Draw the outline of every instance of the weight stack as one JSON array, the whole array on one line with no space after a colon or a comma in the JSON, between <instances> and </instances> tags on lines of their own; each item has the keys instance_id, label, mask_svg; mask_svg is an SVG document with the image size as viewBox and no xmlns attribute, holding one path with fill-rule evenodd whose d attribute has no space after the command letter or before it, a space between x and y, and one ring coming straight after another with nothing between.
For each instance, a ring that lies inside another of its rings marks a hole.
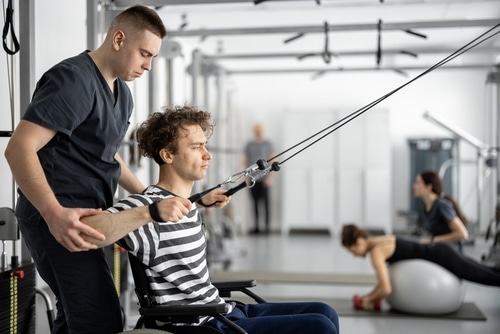
<instances>
[{"instance_id":1,"label":"weight stack","mask_svg":"<svg viewBox=\"0 0 500 334\"><path fill-rule=\"evenodd\" d=\"M35 333L36 325L36 271L33 263L29 263L13 268L0 269L0 333L13 334Z\"/></svg>"}]
</instances>

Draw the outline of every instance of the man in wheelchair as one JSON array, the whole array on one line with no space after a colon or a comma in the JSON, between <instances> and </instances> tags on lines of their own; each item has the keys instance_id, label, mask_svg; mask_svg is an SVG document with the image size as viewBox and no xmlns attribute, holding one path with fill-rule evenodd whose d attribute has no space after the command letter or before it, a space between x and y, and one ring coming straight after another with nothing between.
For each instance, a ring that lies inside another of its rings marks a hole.
<instances>
[{"instance_id":1,"label":"man in wheelchair","mask_svg":"<svg viewBox=\"0 0 500 334\"><path fill-rule=\"evenodd\" d=\"M151 185L140 194L133 194L119 201L112 207L98 215L86 217L83 221L105 235L106 241L85 238L99 246L104 246L117 241L143 263L155 304L163 305L210 304L226 304L228 313L224 316L249 333L269 334L284 333L339 333L338 314L329 306L321 302L243 304L225 301L210 280L206 257L206 244L205 233L197 205L188 200L195 182L204 178L212 156L207 150L207 138L212 132L213 126L210 113L188 106L163 109L151 115L137 130L137 141L145 157L154 159L159 166L159 179L156 185ZM214 190L202 198L198 205L213 205L220 208L229 203L230 197L224 195L224 190ZM233 333L227 324L214 317L204 317L203 324L224 333ZM156 321L157 328L161 329L163 324Z\"/></svg>"}]
</instances>

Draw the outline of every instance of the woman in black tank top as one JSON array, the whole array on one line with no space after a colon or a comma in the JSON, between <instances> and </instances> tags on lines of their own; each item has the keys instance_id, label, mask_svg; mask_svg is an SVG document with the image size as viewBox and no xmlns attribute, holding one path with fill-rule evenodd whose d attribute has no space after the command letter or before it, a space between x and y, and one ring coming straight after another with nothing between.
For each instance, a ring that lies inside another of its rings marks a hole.
<instances>
[{"instance_id":1,"label":"woman in black tank top","mask_svg":"<svg viewBox=\"0 0 500 334\"><path fill-rule=\"evenodd\" d=\"M364 257L369 254L373 266L376 272L377 283L371 292L363 296L363 308L370 309L379 301L391 294L391 287L387 265L403 260L416 259L423 259L437 264L445 268L459 278L472 282L492 286L500 286L500 271L483 265L459 252L452 244L444 242L424 244L411 240L397 237L393 235L375 236L370 236L368 232L352 224L343 226L342 235L342 245L349 251L356 256Z\"/></svg>"}]
</instances>

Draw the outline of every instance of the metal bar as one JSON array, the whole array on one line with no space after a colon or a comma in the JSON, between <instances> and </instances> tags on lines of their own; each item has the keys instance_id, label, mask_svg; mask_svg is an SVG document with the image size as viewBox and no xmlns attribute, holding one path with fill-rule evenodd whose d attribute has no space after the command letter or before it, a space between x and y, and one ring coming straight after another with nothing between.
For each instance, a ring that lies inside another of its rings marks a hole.
<instances>
[{"instance_id":1,"label":"metal bar","mask_svg":"<svg viewBox=\"0 0 500 334\"><path fill-rule=\"evenodd\" d=\"M98 47L98 43L97 39L99 34L98 13L97 9L98 7L98 0L87 0L87 50L93 50Z\"/></svg>"},{"instance_id":2,"label":"metal bar","mask_svg":"<svg viewBox=\"0 0 500 334\"><path fill-rule=\"evenodd\" d=\"M224 54L204 55L208 59L251 59L274 58L297 58L306 54L313 56L320 56L321 52L306 52L290 52L264 53L230 54ZM435 48L431 49L426 49L412 50L416 55L429 54L439 54L437 53L449 54L456 51L458 49L444 48ZM339 57L352 56L370 56L374 54L374 50L367 50L365 51L343 51L335 52L335 55ZM493 53L497 52L500 53L500 47L476 47L466 51L469 53ZM384 49L383 54L386 55L398 55L403 53L401 49Z\"/></svg>"},{"instance_id":3,"label":"metal bar","mask_svg":"<svg viewBox=\"0 0 500 334\"><path fill-rule=\"evenodd\" d=\"M166 63L167 91L167 97L166 101L168 106L173 106L174 104L174 73L173 75L174 68L173 63L174 59L165 59Z\"/></svg>"},{"instance_id":4,"label":"metal bar","mask_svg":"<svg viewBox=\"0 0 500 334\"><path fill-rule=\"evenodd\" d=\"M253 3L253 0L144 0L140 2L144 5L157 6L170 5L168 6L181 5L192 5L215 4L222 4ZM335 1L330 1L322 7L340 7L345 6L349 7L356 6L375 6L377 1L371 0L339 0ZM397 5L422 4L429 4L423 0L391 0L390 3L383 4L384 6ZM136 4L137 0L114 0L115 6L131 6ZM467 3L472 0L434 0L435 4L443 3L447 4L458 3ZM294 2L303 1L305 0L272 0L272 2ZM482 2L488 2L488 0L484 0ZM498 1L496 0L489 0L490 1Z\"/></svg>"},{"instance_id":5,"label":"metal bar","mask_svg":"<svg viewBox=\"0 0 500 334\"><path fill-rule=\"evenodd\" d=\"M494 100L492 101L493 105L493 109L492 113L494 114L494 119L496 119L495 126L496 124L496 131L492 131L495 135L495 139L494 141L497 147L500 147L500 130L499 132L500 126L500 67L496 66L492 71L488 73L487 79L487 83L494 84ZM497 179L496 190L496 199L497 203L500 203L500 168L497 167L496 175Z\"/></svg>"},{"instance_id":6,"label":"metal bar","mask_svg":"<svg viewBox=\"0 0 500 334\"><path fill-rule=\"evenodd\" d=\"M194 50L192 53L192 91L191 103L194 105L198 105L198 81L201 74L201 54L199 50Z\"/></svg>"},{"instance_id":7,"label":"metal bar","mask_svg":"<svg viewBox=\"0 0 500 334\"><path fill-rule=\"evenodd\" d=\"M20 37L20 41L22 41L22 46L19 53L20 59L20 90L19 94L20 98L20 116L22 116L30 102L36 84L35 71L35 9L34 0L19 1L19 18L20 22L19 27Z\"/></svg>"},{"instance_id":8,"label":"metal bar","mask_svg":"<svg viewBox=\"0 0 500 334\"><path fill-rule=\"evenodd\" d=\"M368 285L376 283L376 279L374 275L370 274L352 274L348 273L344 274L316 273L289 272L267 271L253 271L249 272L245 271L216 271L211 274L211 279L215 281L234 280L248 279L250 277L260 283L272 283L313 284L321 284L334 285L338 284L355 285Z\"/></svg>"},{"instance_id":9,"label":"metal bar","mask_svg":"<svg viewBox=\"0 0 500 334\"><path fill-rule=\"evenodd\" d=\"M489 148L489 146L477 138L468 133L454 125L435 116L430 114L429 112L425 112L423 116L425 119L430 121L453 133L457 137L464 140L473 146L480 151L484 150Z\"/></svg>"},{"instance_id":10,"label":"metal bar","mask_svg":"<svg viewBox=\"0 0 500 334\"><path fill-rule=\"evenodd\" d=\"M402 71L417 70L421 71L429 69L429 66L400 66L396 67L363 67L341 68L306 68L300 69L294 68L272 69L261 69L239 70L234 70L226 69L226 73L234 75L255 74L296 74L305 73L328 72L349 72L372 71L389 71L404 70ZM444 65L439 67L439 69L458 69L462 70L467 69L491 69L493 65L479 64L471 64L467 65Z\"/></svg>"},{"instance_id":11,"label":"metal bar","mask_svg":"<svg viewBox=\"0 0 500 334\"><path fill-rule=\"evenodd\" d=\"M169 32L169 36L173 37L208 36L267 34L320 33L325 33L324 25L307 25L305 26L257 27L251 27L207 29L179 30ZM390 23L385 21L381 28L382 31L401 31L411 29L452 28L479 27L492 27L500 23L500 19L482 19L480 20L461 20L439 21L404 22ZM334 32L349 31L376 31L378 28L378 22L373 23L357 24L332 24L328 26L328 31Z\"/></svg>"},{"instance_id":12,"label":"metal bar","mask_svg":"<svg viewBox=\"0 0 500 334\"><path fill-rule=\"evenodd\" d=\"M20 90L19 94L20 102L20 116L21 118L29 104L36 85L35 68L35 5L34 0L27 0L25 1L19 1L19 24L20 40L22 43L19 54L20 62ZM32 262L30 253L24 241L21 238L21 262ZM15 185L14 187L13 203L15 201Z\"/></svg>"}]
</instances>

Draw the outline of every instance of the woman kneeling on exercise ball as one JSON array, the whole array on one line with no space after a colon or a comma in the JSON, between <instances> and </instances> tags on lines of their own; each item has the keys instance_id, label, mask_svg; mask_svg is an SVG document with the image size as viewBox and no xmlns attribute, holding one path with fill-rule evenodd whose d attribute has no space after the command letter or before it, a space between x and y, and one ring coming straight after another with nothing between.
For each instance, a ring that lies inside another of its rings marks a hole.
<instances>
[{"instance_id":1,"label":"woman kneeling on exercise ball","mask_svg":"<svg viewBox=\"0 0 500 334\"><path fill-rule=\"evenodd\" d=\"M369 254L376 273L377 283L370 293L360 296L360 308L367 309L376 309L382 299L390 295L392 291L387 264L391 264L399 261L413 259L423 259L440 265L461 279L481 284L493 286L500 286L500 271L485 266L462 254L450 243L444 242L425 244L391 235L375 236L370 236L368 232L353 224L343 225L342 234L342 245L355 256L364 257Z\"/></svg>"}]
</instances>

